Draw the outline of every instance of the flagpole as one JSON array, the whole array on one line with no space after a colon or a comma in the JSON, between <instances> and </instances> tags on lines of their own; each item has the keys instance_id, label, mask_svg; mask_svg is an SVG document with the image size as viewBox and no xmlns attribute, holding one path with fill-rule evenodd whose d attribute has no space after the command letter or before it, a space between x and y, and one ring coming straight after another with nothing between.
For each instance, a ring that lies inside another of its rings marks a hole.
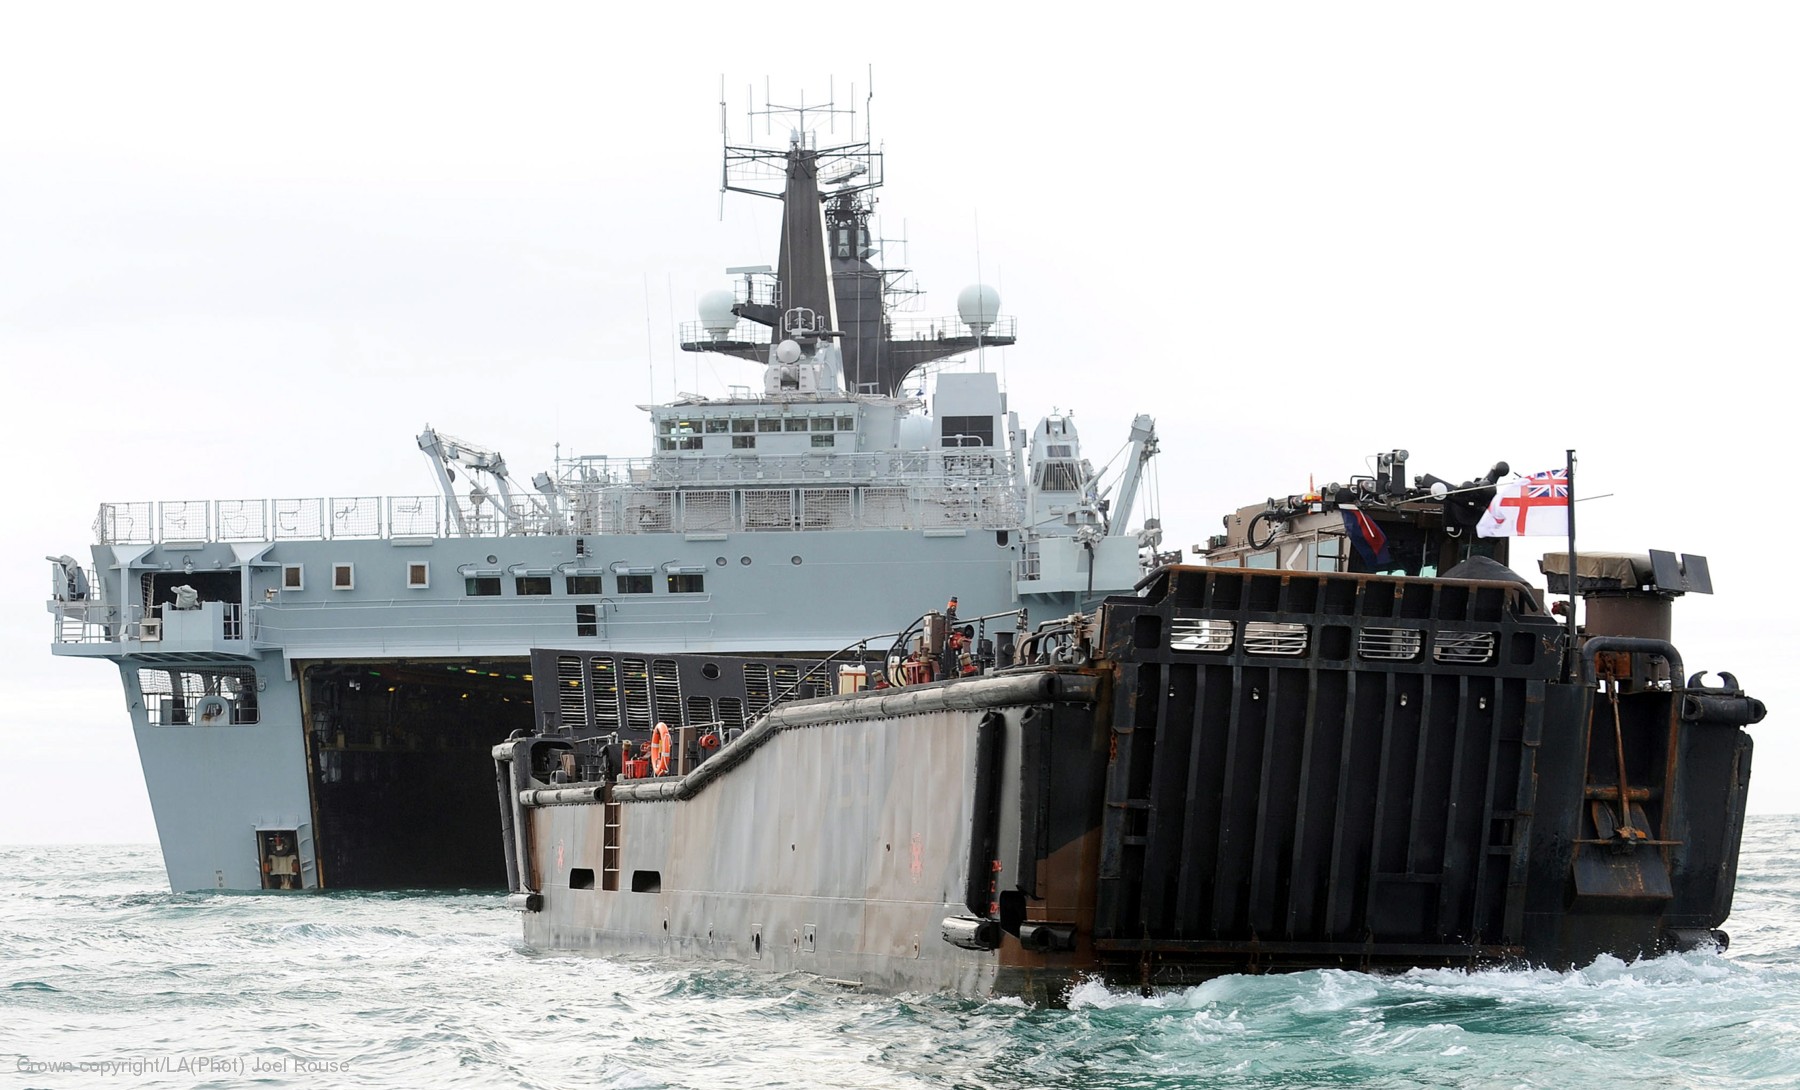
<instances>
[{"instance_id":1,"label":"flagpole","mask_svg":"<svg viewBox=\"0 0 1800 1090\"><path fill-rule=\"evenodd\" d=\"M1566 472L1568 492L1567 520L1568 524L1568 569L1567 666L1569 681L1578 683L1583 680L1578 676L1580 657L1577 651L1577 620L1576 616L1577 580L1575 478L1575 450L1566 449Z\"/></svg>"}]
</instances>

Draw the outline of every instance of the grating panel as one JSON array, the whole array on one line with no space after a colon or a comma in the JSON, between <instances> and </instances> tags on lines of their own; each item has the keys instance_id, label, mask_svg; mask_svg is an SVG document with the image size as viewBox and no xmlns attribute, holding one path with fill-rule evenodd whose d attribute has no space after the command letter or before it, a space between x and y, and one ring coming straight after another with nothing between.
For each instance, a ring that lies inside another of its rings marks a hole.
<instances>
[{"instance_id":1,"label":"grating panel","mask_svg":"<svg viewBox=\"0 0 1800 1090\"><path fill-rule=\"evenodd\" d=\"M1358 642L1358 654L1362 659L1377 661L1413 661L1419 657L1423 644L1421 630L1408 628L1376 627L1366 627L1361 630Z\"/></svg>"},{"instance_id":2,"label":"grating panel","mask_svg":"<svg viewBox=\"0 0 1800 1090\"><path fill-rule=\"evenodd\" d=\"M1479 665L1492 662L1495 656L1496 638L1494 632L1441 630L1436 635L1433 644L1433 657L1437 662L1449 664Z\"/></svg>"},{"instance_id":3,"label":"grating panel","mask_svg":"<svg viewBox=\"0 0 1800 1090\"><path fill-rule=\"evenodd\" d=\"M621 664L621 683L624 711L624 725L631 728L648 729L652 723L650 682L647 665L643 660L625 659Z\"/></svg>"},{"instance_id":4,"label":"grating panel","mask_svg":"<svg viewBox=\"0 0 1800 1090\"><path fill-rule=\"evenodd\" d=\"M1252 621L1244 624L1244 648L1247 653L1261 655L1290 656L1303 656L1308 648L1308 626L1303 623Z\"/></svg>"},{"instance_id":5,"label":"grating panel","mask_svg":"<svg viewBox=\"0 0 1800 1090\"><path fill-rule=\"evenodd\" d=\"M557 663L559 722L564 727L586 727L587 712L583 680L582 662L578 656L559 656Z\"/></svg>"},{"instance_id":6,"label":"grating panel","mask_svg":"<svg viewBox=\"0 0 1800 1090\"><path fill-rule=\"evenodd\" d=\"M1187 618L1177 617L1171 622L1170 649L1180 651L1221 652L1231 650L1235 637L1235 623L1228 620Z\"/></svg>"},{"instance_id":7,"label":"grating panel","mask_svg":"<svg viewBox=\"0 0 1800 1090\"><path fill-rule=\"evenodd\" d=\"M617 730L621 725L617 672L614 660L608 657L594 657L591 664L593 702L595 725L603 730Z\"/></svg>"}]
</instances>

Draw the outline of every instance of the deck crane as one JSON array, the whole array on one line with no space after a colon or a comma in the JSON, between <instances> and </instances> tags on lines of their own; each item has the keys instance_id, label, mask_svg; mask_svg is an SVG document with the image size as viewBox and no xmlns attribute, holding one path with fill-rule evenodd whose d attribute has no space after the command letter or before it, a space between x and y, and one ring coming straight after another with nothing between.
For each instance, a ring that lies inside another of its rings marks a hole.
<instances>
[{"instance_id":1,"label":"deck crane","mask_svg":"<svg viewBox=\"0 0 1800 1090\"><path fill-rule=\"evenodd\" d=\"M438 432L428 425L417 438L418 446L428 456L448 502L451 519L457 535L470 533L462 503L456 493L454 466L459 465L469 474L472 486L467 497L474 507L474 517L479 521L481 504L492 501L508 532L559 532L564 523L560 492L553 478L542 472L534 478L533 485L539 495L524 494L523 498L530 506L529 512L517 502L503 457L496 451L487 450ZM477 474L485 476L492 484L492 492L482 484ZM536 517L527 522L528 514Z\"/></svg>"}]
</instances>

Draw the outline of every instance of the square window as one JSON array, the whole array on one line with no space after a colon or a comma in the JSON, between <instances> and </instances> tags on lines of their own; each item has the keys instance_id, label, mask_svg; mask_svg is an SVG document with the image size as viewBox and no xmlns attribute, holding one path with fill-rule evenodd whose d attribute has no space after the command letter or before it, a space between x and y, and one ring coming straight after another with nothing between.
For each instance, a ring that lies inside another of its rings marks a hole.
<instances>
[{"instance_id":1,"label":"square window","mask_svg":"<svg viewBox=\"0 0 1800 1090\"><path fill-rule=\"evenodd\" d=\"M332 586L334 590L354 590L353 564L333 564Z\"/></svg>"},{"instance_id":2,"label":"square window","mask_svg":"<svg viewBox=\"0 0 1800 1090\"><path fill-rule=\"evenodd\" d=\"M620 594L648 594L653 593L653 582L652 575L648 573L640 574L622 573L617 576Z\"/></svg>"},{"instance_id":3,"label":"square window","mask_svg":"<svg viewBox=\"0 0 1800 1090\"><path fill-rule=\"evenodd\" d=\"M516 593L521 596L540 596L552 594L552 580L550 576L518 576L515 581Z\"/></svg>"},{"instance_id":4,"label":"square window","mask_svg":"<svg viewBox=\"0 0 1800 1090\"><path fill-rule=\"evenodd\" d=\"M428 571L429 567L427 562L409 562L407 566L407 586L412 589L424 589L429 587Z\"/></svg>"},{"instance_id":5,"label":"square window","mask_svg":"<svg viewBox=\"0 0 1800 1090\"><path fill-rule=\"evenodd\" d=\"M282 590L300 590L304 589L303 570L302 565L284 565L282 571Z\"/></svg>"},{"instance_id":6,"label":"square window","mask_svg":"<svg viewBox=\"0 0 1800 1090\"><path fill-rule=\"evenodd\" d=\"M566 592L571 595L598 595L603 593L601 575L572 575L566 577Z\"/></svg>"},{"instance_id":7,"label":"square window","mask_svg":"<svg viewBox=\"0 0 1800 1090\"><path fill-rule=\"evenodd\" d=\"M814 448L830 448L835 446L835 434L826 433L828 434L813 434L811 437L811 446Z\"/></svg>"},{"instance_id":8,"label":"square window","mask_svg":"<svg viewBox=\"0 0 1800 1090\"><path fill-rule=\"evenodd\" d=\"M733 449L754 449L756 442L756 435L732 435L732 445Z\"/></svg>"}]
</instances>

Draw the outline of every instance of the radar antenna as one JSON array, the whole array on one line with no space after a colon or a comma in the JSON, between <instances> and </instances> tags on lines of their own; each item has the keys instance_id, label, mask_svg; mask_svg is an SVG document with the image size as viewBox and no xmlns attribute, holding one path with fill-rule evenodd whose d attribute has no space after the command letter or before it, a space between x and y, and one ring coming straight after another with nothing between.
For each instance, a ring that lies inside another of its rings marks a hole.
<instances>
[{"instance_id":1,"label":"radar antenna","mask_svg":"<svg viewBox=\"0 0 1800 1090\"><path fill-rule=\"evenodd\" d=\"M952 317L898 331L888 317L889 296L899 279L869 262L879 251L870 235L869 220L877 200L871 194L884 183L884 152L869 141L866 124L858 140L855 107L838 107L832 94L822 103L776 104L766 85L763 108L747 103L745 116L752 133L760 117L767 136L774 134L776 117L790 119L785 147L732 142L725 101L721 100L723 155L721 194L732 192L782 200L783 210L779 256L772 284L747 273L727 311L712 294L702 321L683 326L682 349L713 352L768 363L775 343L791 337L810 357L821 340L836 340L847 389L897 397L909 375L925 363L985 346L1015 343L1013 320L986 313L979 327ZM831 143L840 115L847 119L849 140ZM812 320L805 330L790 329L789 316L811 313ZM727 315L743 321L725 324Z\"/></svg>"}]
</instances>

